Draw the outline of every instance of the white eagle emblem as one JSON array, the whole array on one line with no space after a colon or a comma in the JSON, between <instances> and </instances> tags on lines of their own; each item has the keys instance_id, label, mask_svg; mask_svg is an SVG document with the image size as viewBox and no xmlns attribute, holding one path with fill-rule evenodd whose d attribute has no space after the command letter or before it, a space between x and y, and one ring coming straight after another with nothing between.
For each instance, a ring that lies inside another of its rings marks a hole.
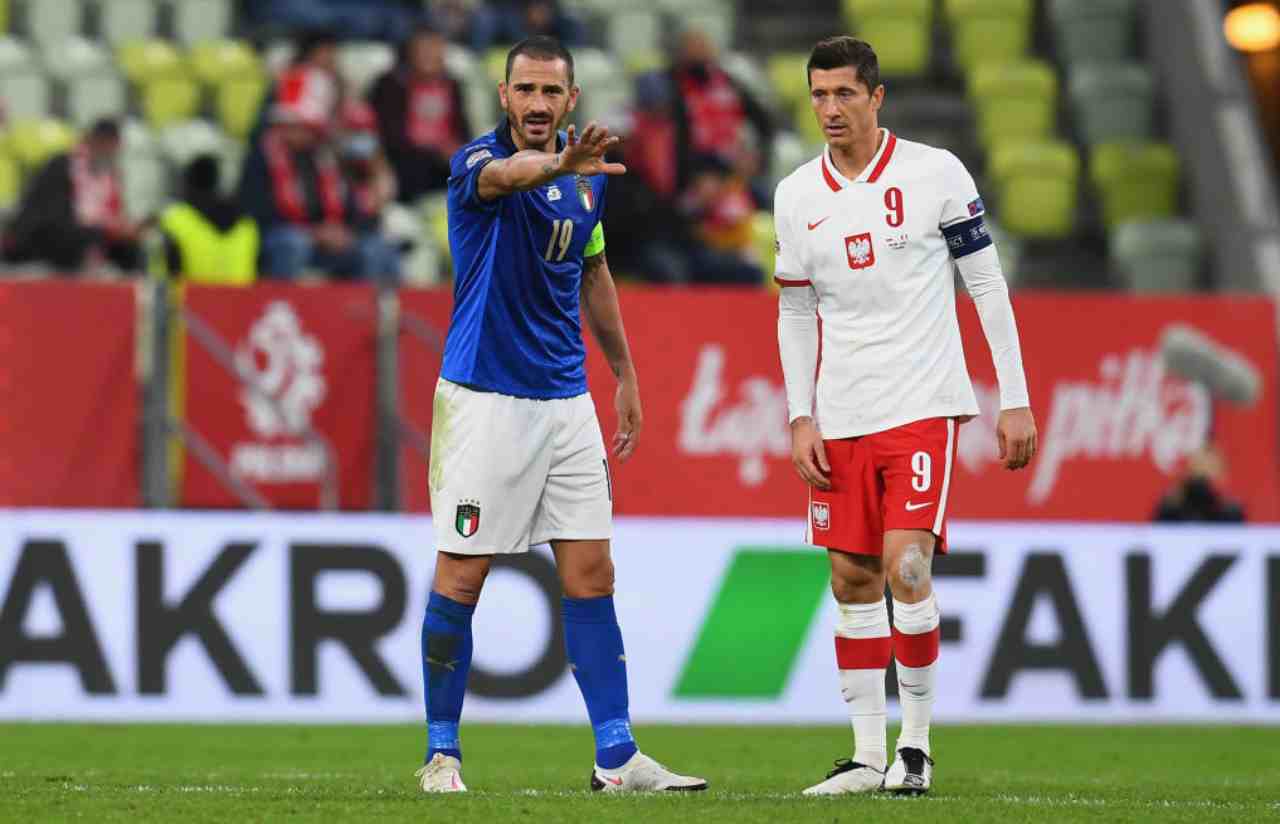
<instances>
[{"instance_id":1,"label":"white eagle emblem","mask_svg":"<svg viewBox=\"0 0 1280 824\"><path fill-rule=\"evenodd\" d=\"M852 261L858 265L865 265L870 258L871 254L871 249L869 240L862 238L858 238L849 241L848 253Z\"/></svg>"}]
</instances>

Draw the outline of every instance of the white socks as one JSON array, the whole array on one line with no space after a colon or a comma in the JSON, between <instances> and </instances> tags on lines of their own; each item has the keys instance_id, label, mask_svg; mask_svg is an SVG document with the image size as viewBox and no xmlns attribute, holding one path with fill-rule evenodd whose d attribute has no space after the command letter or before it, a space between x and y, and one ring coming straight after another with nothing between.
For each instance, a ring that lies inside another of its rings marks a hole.
<instances>
[{"instance_id":1,"label":"white socks","mask_svg":"<svg viewBox=\"0 0 1280 824\"><path fill-rule=\"evenodd\" d=\"M891 639L887 609L883 600L870 604L838 604L840 615L836 628L836 649L842 694L847 705L855 739L854 761L883 771L887 765L885 673L891 653Z\"/></svg>"},{"instance_id":2,"label":"white socks","mask_svg":"<svg viewBox=\"0 0 1280 824\"><path fill-rule=\"evenodd\" d=\"M895 749L910 747L917 748L929 754L929 732L935 692L936 663L939 643L939 611L934 597L931 593L925 600L915 604L907 604L894 599L894 621L893 644L899 688L899 697L902 713L902 725Z\"/></svg>"}]
</instances>

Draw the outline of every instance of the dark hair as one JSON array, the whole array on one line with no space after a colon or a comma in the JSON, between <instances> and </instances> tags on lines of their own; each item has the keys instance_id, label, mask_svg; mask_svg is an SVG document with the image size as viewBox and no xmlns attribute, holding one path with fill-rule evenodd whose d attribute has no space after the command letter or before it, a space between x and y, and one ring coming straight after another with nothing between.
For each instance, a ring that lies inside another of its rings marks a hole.
<instances>
[{"instance_id":1,"label":"dark hair","mask_svg":"<svg viewBox=\"0 0 1280 824\"><path fill-rule=\"evenodd\" d=\"M101 118L93 123L87 135L92 139L105 140L118 140L122 137L120 127L116 120L109 118Z\"/></svg>"},{"instance_id":2,"label":"dark hair","mask_svg":"<svg viewBox=\"0 0 1280 824\"><path fill-rule=\"evenodd\" d=\"M850 36L845 35L828 38L819 42L812 51L806 67L806 76L811 85L811 74L814 69L825 70L837 69L847 66L853 67L859 80L865 85L870 94L881 84L877 55L869 43Z\"/></svg>"},{"instance_id":3,"label":"dark hair","mask_svg":"<svg viewBox=\"0 0 1280 824\"><path fill-rule=\"evenodd\" d=\"M187 192L213 192L217 190L219 185L220 172L219 161L214 155L205 153L195 157L185 168L183 172L183 182Z\"/></svg>"},{"instance_id":4,"label":"dark hair","mask_svg":"<svg viewBox=\"0 0 1280 824\"><path fill-rule=\"evenodd\" d=\"M537 35L525 39L516 44L508 53L505 70L505 80L509 82L514 61L517 56L524 55L537 60L553 60L560 59L565 61L568 71L568 79L571 87L574 82L574 62L572 54L557 40L551 37L543 35Z\"/></svg>"},{"instance_id":5,"label":"dark hair","mask_svg":"<svg viewBox=\"0 0 1280 824\"><path fill-rule=\"evenodd\" d=\"M336 47L340 40L335 32L324 28L303 30L295 39L295 53L293 61L296 64L304 62L310 58L316 50L328 47Z\"/></svg>"}]
</instances>

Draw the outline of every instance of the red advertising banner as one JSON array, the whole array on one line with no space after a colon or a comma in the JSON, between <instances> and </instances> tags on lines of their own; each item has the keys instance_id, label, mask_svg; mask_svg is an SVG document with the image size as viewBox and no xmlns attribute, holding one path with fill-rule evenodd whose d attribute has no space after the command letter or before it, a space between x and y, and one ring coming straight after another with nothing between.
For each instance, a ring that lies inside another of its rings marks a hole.
<instances>
[{"instance_id":1,"label":"red advertising banner","mask_svg":"<svg viewBox=\"0 0 1280 824\"><path fill-rule=\"evenodd\" d=\"M430 507L428 480L428 456L432 405L453 303L451 291L443 289L430 290L400 290L400 325L398 359L401 415L404 419L400 456L400 499L402 508L409 511L428 511Z\"/></svg>"},{"instance_id":2,"label":"red advertising banner","mask_svg":"<svg viewBox=\"0 0 1280 824\"><path fill-rule=\"evenodd\" d=\"M989 354L973 306L962 298L960 318L968 363L984 415L961 427L950 506L955 518L1149 521L1161 495L1177 482L1190 456L1211 440L1225 457L1227 491L1242 502L1250 521L1280 521L1280 445L1277 438L1277 361L1274 304L1264 299L1215 297L1162 298L1093 294L1023 293L1014 298L1033 404L1041 436L1041 454L1029 469L1011 473L998 466L994 431L999 401ZM754 290L671 290L628 287L620 296L641 381L646 420L639 450L626 465L614 465L616 512L633 515L746 516L801 516L806 495L790 464L786 406L776 346L776 298ZM1255 396L1219 400L1203 384L1186 380L1161 355L1162 341L1170 334L1204 343L1190 358L1224 354L1253 378ZM401 367L404 415L419 429L429 433L431 398L441 353L402 334ZM444 292L407 292L402 311L445 333L451 298ZM614 431L613 379L598 352L590 346L590 381L606 438ZM426 509L426 467L417 451L405 450L405 508Z\"/></svg>"},{"instance_id":3,"label":"red advertising banner","mask_svg":"<svg viewBox=\"0 0 1280 824\"><path fill-rule=\"evenodd\" d=\"M139 386L135 376L135 293L133 285L48 281L0 284L0 506L134 507L140 504Z\"/></svg>"},{"instance_id":4,"label":"red advertising banner","mask_svg":"<svg viewBox=\"0 0 1280 824\"><path fill-rule=\"evenodd\" d=\"M185 307L195 318L185 331L185 417L187 424L209 443L235 477L248 484L276 508L316 508L323 503L327 482L335 485L340 508L352 510L367 509L371 501L376 407L376 318L374 289L360 285L328 285L321 287L265 285L250 289L191 287L186 290ZM242 504L228 487L188 451L183 465L180 505L186 507L234 507ZM202 321L222 342L211 349L194 329ZM237 370L251 377L256 389L237 378ZM224 345L224 359L215 356Z\"/></svg>"}]
</instances>

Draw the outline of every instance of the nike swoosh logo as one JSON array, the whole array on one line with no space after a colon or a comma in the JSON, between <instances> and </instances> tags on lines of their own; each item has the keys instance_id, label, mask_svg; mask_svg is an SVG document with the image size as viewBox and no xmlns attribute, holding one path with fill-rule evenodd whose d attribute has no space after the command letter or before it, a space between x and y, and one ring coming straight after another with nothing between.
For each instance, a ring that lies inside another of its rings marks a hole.
<instances>
[{"instance_id":1,"label":"nike swoosh logo","mask_svg":"<svg viewBox=\"0 0 1280 824\"><path fill-rule=\"evenodd\" d=\"M809 232L814 230L823 223L831 216L827 216L818 221L814 223L807 223L808 228Z\"/></svg>"},{"instance_id":2,"label":"nike swoosh logo","mask_svg":"<svg viewBox=\"0 0 1280 824\"><path fill-rule=\"evenodd\" d=\"M622 786L623 780L619 777L613 777L602 775L601 778L613 785L618 786Z\"/></svg>"},{"instance_id":3,"label":"nike swoosh logo","mask_svg":"<svg viewBox=\"0 0 1280 824\"><path fill-rule=\"evenodd\" d=\"M926 502L915 504L908 502L904 505L907 511L913 511L927 507L932 506L934 502Z\"/></svg>"},{"instance_id":4,"label":"nike swoosh logo","mask_svg":"<svg viewBox=\"0 0 1280 824\"><path fill-rule=\"evenodd\" d=\"M456 666L459 662L458 660L446 661L435 659L427 655L426 659L427 663L434 666L443 668L451 672L456 671Z\"/></svg>"}]
</instances>

